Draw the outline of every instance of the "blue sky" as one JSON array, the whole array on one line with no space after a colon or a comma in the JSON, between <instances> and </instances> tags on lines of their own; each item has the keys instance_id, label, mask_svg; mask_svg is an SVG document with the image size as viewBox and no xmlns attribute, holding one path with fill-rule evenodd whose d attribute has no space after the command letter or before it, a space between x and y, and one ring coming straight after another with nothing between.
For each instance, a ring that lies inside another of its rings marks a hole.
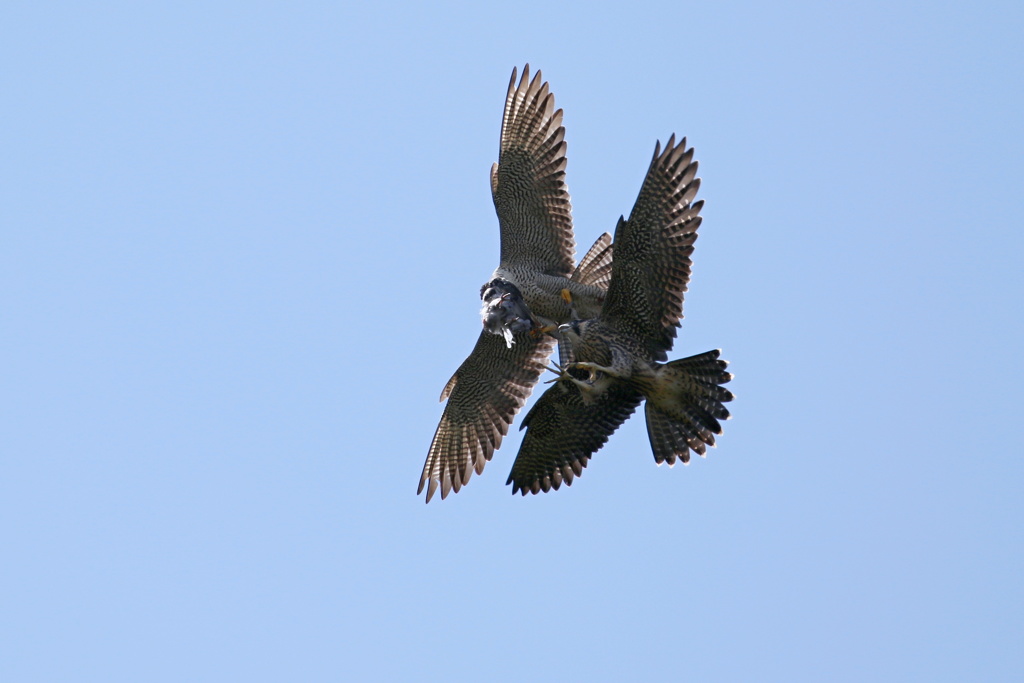
<instances>
[{"instance_id":1,"label":"blue sky","mask_svg":"<svg viewBox=\"0 0 1024 683\"><path fill-rule=\"evenodd\" d=\"M1022 383L1024 16L1020 3L726 3L366 5L259 3L85 4L7 3L0 12L0 291L0 585L0 677L9 681L270 680L1020 680L1024 606ZM496 264L499 237L488 185L509 73L526 62L543 71L564 111L574 218L581 250L631 208L656 140L677 132L695 146L706 204L675 358L720 347L735 373L733 415L716 450L686 467L655 467L641 418L626 422L570 489L522 500L504 484L522 435L514 430L483 474L458 494L425 506L414 489L441 409L437 395L478 334L478 290Z\"/></svg>"}]
</instances>

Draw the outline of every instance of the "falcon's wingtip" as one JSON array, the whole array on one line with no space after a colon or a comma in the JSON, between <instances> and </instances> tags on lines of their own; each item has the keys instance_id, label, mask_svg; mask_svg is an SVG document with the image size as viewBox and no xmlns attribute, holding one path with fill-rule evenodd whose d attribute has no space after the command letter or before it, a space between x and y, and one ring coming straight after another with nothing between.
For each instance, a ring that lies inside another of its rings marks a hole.
<instances>
[{"instance_id":1,"label":"falcon's wingtip","mask_svg":"<svg viewBox=\"0 0 1024 683\"><path fill-rule=\"evenodd\" d=\"M422 477L417 490L417 496L423 491L425 485L429 482L429 484L425 498L425 503L429 503L437 489L438 485L438 480L431 477Z\"/></svg>"}]
</instances>

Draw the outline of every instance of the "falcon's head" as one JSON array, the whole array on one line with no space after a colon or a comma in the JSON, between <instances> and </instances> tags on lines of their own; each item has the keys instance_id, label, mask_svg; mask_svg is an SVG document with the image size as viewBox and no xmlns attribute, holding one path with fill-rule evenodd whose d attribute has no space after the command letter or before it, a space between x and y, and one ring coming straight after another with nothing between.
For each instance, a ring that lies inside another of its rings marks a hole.
<instances>
[{"instance_id":1,"label":"falcon's head","mask_svg":"<svg viewBox=\"0 0 1024 683\"><path fill-rule=\"evenodd\" d=\"M512 347L514 334L529 331L535 326L530 310L517 287L503 278L496 278L481 288L481 296L483 303L481 310L482 323L485 330L491 333L503 336L508 347Z\"/></svg>"}]
</instances>

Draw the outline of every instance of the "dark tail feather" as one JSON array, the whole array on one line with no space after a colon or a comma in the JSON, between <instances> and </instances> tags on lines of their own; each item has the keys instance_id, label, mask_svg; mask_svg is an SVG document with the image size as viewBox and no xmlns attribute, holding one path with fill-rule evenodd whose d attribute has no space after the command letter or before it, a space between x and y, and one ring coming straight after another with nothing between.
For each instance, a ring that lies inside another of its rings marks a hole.
<instances>
[{"instance_id":1,"label":"dark tail feather","mask_svg":"<svg viewBox=\"0 0 1024 683\"><path fill-rule=\"evenodd\" d=\"M668 462L672 466L678 457L684 464L689 462L691 450L703 456L707 446L714 446L716 434L723 433L719 420L729 419L729 412L723 404L733 399L732 393L720 385L732 380L732 374L726 371L727 361L719 360L720 350L715 350L671 362L660 367L658 373L660 382L668 385L667 391L658 392L663 398L656 400L647 399L645 410L649 438L656 463Z\"/></svg>"},{"instance_id":2,"label":"dark tail feather","mask_svg":"<svg viewBox=\"0 0 1024 683\"><path fill-rule=\"evenodd\" d=\"M580 261L572 275L571 280L579 283L607 289L610 282L613 253L612 238L609 233L604 233L596 241Z\"/></svg>"}]
</instances>

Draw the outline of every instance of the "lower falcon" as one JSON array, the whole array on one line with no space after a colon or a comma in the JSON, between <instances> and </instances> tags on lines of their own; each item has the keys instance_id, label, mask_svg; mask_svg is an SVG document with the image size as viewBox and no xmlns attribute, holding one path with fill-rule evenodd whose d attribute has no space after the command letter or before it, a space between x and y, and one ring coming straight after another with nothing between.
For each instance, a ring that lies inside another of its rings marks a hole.
<instances>
[{"instance_id":1,"label":"lower falcon","mask_svg":"<svg viewBox=\"0 0 1024 683\"><path fill-rule=\"evenodd\" d=\"M725 405L734 396L721 385L733 379L717 350L666 363L679 323L703 201L692 202L700 186L692 149L686 149L685 138L677 146L673 135L662 152L659 143L629 220L620 219L615 234L611 282L600 312L595 318L561 325L559 376L522 422L527 431L509 477L514 492L536 493L572 483L590 458L645 399L649 439L657 463L689 462L690 451L703 455L721 429L719 421L730 417Z\"/></svg>"}]
</instances>

